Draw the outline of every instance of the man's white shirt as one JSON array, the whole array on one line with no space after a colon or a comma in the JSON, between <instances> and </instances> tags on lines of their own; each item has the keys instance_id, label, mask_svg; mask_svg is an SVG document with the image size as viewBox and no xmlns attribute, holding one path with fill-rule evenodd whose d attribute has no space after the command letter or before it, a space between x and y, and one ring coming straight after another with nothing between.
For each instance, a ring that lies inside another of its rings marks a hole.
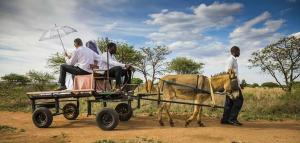
<instances>
[{"instance_id":1,"label":"man's white shirt","mask_svg":"<svg viewBox=\"0 0 300 143\"><path fill-rule=\"evenodd\" d=\"M104 52L102 55L102 62L99 62L99 69L103 70L107 70L107 55L108 55L109 69L113 68L111 67L119 66L123 68L125 68L125 64L118 62L115 56L109 53L107 54L107 52Z\"/></svg>"},{"instance_id":2,"label":"man's white shirt","mask_svg":"<svg viewBox=\"0 0 300 143\"><path fill-rule=\"evenodd\" d=\"M88 48L82 46L78 48L72 53L70 60L66 56L66 62L67 64L77 66L83 70L88 71L86 72L92 73L92 69L90 68L90 64L94 64L94 60L101 61L102 57L101 56L96 54L95 52Z\"/></svg>"},{"instance_id":3,"label":"man's white shirt","mask_svg":"<svg viewBox=\"0 0 300 143\"><path fill-rule=\"evenodd\" d=\"M239 85L240 85L239 74L238 69L238 65L237 58L232 55L228 58L226 67L225 71L228 71L229 69L233 69L237 77Z\"/></svg>"}]
</instances>

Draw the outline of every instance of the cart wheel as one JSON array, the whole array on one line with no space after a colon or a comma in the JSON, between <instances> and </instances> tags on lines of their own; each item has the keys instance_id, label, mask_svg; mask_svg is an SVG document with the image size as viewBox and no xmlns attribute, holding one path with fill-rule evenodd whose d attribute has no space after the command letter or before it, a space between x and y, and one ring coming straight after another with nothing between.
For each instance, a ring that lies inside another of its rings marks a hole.
<instances>
[{"instance_id":1,"label":"cart wheel","mask_svg":"<svg viewBox=\"0 0 300 143\"><path fill-rule=\"evenodd\" d=\"M127 121L131 118L133 114L133 110L132 110L131 106L127 105L129 104L123 103L121 103L117 105L115 109L118 114L119 114L119 117L120 121Z\"/></svg>"},{"instance_id":2,"label":"cart wheel","mask_svg":"<svg viewBox=\"0 0 300 143\"><path fill-rule=\"evenodd\" d=\"M78 117L79 113L79 110L77 109L77 105L76 105L73 103L69 103L65 105L64 104L63 110L63 114L66 119L70 120L74 120Z\"/></svg>"},{"instance_id":3,"label":"cart wheel","mask_svg":"<svg viewBox=\"0 0 300 143\"><path fill-rule=\"evenodd\" d=\"M108 108L103 108L103 109L99 111L96 115L96 121L100 129L101 128L103 130L108 130L106 131L112 130L117 126L119 122L119 118L118 114L115 110Z\"/></svg>"},{"instance_id":4,"label":"cart wheel","mask_svg":"<svg viewBox=\"0 0 300 143\"><path fill-rule=\"evenodd\" d=\"M38 108L33 112L32 118L33 122L34 123L36 127L41 128L46 128L50 126L53 120L53 117L51 112L48 108L42 107Z\"/></svg>"}]
</instances>

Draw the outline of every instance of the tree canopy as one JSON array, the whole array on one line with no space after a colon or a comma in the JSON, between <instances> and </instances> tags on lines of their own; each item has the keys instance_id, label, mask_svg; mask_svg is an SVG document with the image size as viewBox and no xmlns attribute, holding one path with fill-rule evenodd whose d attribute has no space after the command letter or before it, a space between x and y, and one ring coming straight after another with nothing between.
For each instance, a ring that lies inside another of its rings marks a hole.
<instances>
[{"instance_id":1,"label":"tree canopy","mask_svg":"<svg viewBox=\"0 0 300 143\"><path fill-rule=\"evenodd\" d=\"M300 75L300 41L299 37L298 39L293 36L291 37L286 37L281 39L275 43L267 46L264 48L256 52L252 53L252 57L248 60L251 64L250 68L255 67L259 67L262 71L270 74L281 88L287 91L291 91L294 82ZM280 77L283 77L283 83L281 82Z\"/></svg>"},{"instance_id":2,"label":"tree canopy","mask_svg":"<svg viewBox=\"0 0 300 143\"><path fill-rule=\"evenodd\" d=\"M24 85L30 82L30 79L27 77L23 75L12 73L6 75L2 77L1 78L1 79L11 84L19 84Z\"/></svg>"},{"instance_id":3,"label":"tree canopy","mask_svg":"<svg viewBox=\"0 0 300 143\"><path fill-rule=\"evenodd\" d=\"M185 57L178 57L174 59L168 64L168 70L170 70L172 72L176 72L178 74L196 74L201 73L201 69L203 68L204 64L205 63L197 62L196 62L191 59L189 59Z\"/></svg>"}]
</instances>

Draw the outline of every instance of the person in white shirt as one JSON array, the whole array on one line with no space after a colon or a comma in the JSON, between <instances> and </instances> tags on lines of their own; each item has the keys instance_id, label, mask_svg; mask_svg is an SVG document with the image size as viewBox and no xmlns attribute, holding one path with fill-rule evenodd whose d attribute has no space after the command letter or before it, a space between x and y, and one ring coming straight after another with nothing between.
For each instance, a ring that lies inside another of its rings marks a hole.
<instances>
[{"instance_id":1,"label":"person in white shirt","mask_svg":"<svg viewBox=\"0 0 300 143\"><path fill-rule=\"evenodd\" d=\"M124 80L123 84L130 84L131 82L131 69L133 68L131 65L118 62L115 56L116 52L117 52L117 48L116 44L111 42L107 44L108 52L109 53L105 52L102 54L103 60L103 62L100 62L100 66L99 64L100 69L108 70L109 67L109 75L110 77L114 77L116 80L116 89L120 89L121 87L121 79L123 75L125 77ZM108 57L108 62L109 64L107 66L107 55ZM104 73L107 74L107 71Z\"/></svg>"},{"instance_id":2,"label":"person in white shirt","mask_svg":"<svg viewBox=\"0 0 300 143\"><path fill-rule=\"evenodd\" d=\"M237 57L241 56L240 55L240 51L239 47L235 46L234 45L231 49L231 55L228 60L227 66L226 67L226 71L230 70L228 69L232 69L235 71L238 81L238 83L240 87L239 94L239 96L233 99L228 96L226 96L225 104L224 109L223 116L221 120L221 124L239 125L243 125L237 119L239 113L242 107L243 103L243 96L241 90L242 86L240 86L238 67Z\"/></svg>"},{"instance_id":3,"label":"person in white shirt","mask_svg":"<svg viewBox=\"0 0 300 143\"><path fill-rule=\"evenodd\" d=\"M74 45L76 49L71 56L66 53L65 54L66 64L62 64L60 67L60 74L59 79L60 87L56 90L65 90L66 88L65 84L66 80L66 73L69 73L73 75L73 76L78 75L87 75L92 73L92 70L90 66L92 64L94 64L94 61L97 60L101 59L101 56L98 55L90 49L83 46L82 40L78 38L77 37L74 41Z\"/></svg>"}]
</instances>

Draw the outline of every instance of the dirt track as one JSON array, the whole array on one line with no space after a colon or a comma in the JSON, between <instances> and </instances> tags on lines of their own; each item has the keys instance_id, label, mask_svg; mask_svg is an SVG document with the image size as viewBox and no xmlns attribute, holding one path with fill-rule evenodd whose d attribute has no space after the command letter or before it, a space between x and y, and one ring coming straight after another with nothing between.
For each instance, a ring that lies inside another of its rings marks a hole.
<instances>
[{"instance_id":1,"label":"dirt track","mask_svg":"<svg viewBox=\"0 0 300 143\"><path fill-rule=\"evenodd\" d=\"M300 143L300 121L294 121L272 122L265 121L245 122L243 127L237 127L225 125L220 125L218 120L214 119L204 119L205 127L197 127L197 125L194 121L188 128L184 127L184 120L175 120L175 127L163 126L165 127L159 127L155 117L138 116L133 118L127 122L121 122L117 128L113 131L103 131L98 128L95 121L95 117L86 117L85 115L81 115L76 121L69 121L63 118L63 116L56 116L50 128L44 129L35 128L31 120L31 113L13 112L0 112L0 124L12 126L21 129L25 129L25 132L11 133L0 135L0 142L56 142L60 141L75 142L87 142L89 143L104 139L122 140L127 139L133 139L137 137L144 137L169 143L186 143L184 142L193 143L216 143L220 142L229 143L233 142L254 143Z\"/></svg>"}]
</instances>

